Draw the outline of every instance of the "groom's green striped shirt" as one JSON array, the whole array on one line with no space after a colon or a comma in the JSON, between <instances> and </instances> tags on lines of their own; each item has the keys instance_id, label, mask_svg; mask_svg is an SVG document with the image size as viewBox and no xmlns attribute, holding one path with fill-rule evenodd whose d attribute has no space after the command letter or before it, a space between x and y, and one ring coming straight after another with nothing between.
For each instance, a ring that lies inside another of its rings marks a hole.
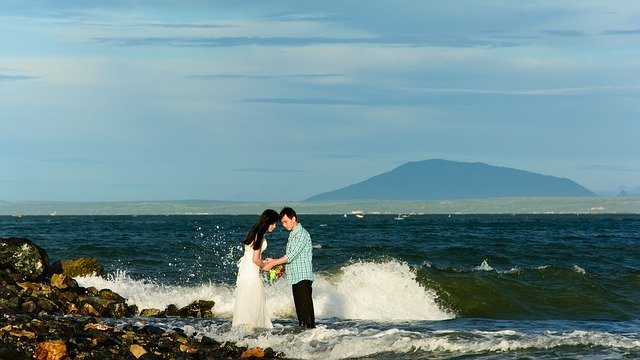
<instances>
[{"instance_id":1,"label":"groom's green striped shirt","mask_svg":"<svg viewBox=\"0 0 640 360\"><path fill-rule=\"evenodd\" d=\"M287 261L285 265L285 276L288 283L292 285L304 280L314 280L312 261L312 242L309 233L299 223L289 234L285 257Z\"/></svg>"}]
</instances>

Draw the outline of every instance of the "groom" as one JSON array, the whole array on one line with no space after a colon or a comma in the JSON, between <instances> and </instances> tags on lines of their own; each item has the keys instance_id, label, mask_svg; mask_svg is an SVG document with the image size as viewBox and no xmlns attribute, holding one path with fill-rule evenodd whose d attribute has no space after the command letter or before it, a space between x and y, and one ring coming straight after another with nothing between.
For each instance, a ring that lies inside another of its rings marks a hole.
<instances>
[{"instance_id":1,"label":"groom","mask_svg":"<svg viewBox=\"0 0 640 360\"><path fill-rule=\"evenodd\" d=\"M285 276L288 282L292 287L295 307L300 326L304 326L308 328L315 328L315 317L312 296L312 283L314 279L312 260L312 242L309 234L298 221L296 213L291 207L284 207L279 215L281 222L284 228L290 232L287 243L285 256L277 259L266 259L267 263L262 270L268 271L276 265L285 264Z\"/></svg>"}]
</instances>

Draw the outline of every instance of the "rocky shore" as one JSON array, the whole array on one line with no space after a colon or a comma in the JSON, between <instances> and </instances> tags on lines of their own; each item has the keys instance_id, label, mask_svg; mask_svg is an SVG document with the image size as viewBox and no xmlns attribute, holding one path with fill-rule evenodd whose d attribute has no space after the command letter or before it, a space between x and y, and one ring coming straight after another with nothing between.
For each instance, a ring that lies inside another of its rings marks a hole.
<instances>
[{"instance_id":1,"label":"rocky shore","mask_svg":"<svg viewBox=\"0 0 640 360\"><path fill-rule=\"evenodd\" d=\"M211 318L215 302L206 300L197 301L183 308L171 305L164 309L139 309L126 303L126 299L108 289L101 289L80 287L73 277L77 276L102 273L102 268L98 259L88 258L56 261L50 265L46 251L27 239L19 238L0 239L0 359L20 360L25 359L49 360L76 359L176 359L204 359L283 358L283 354L267 349L256 348L248 349L229 342L220 342L207 337L196 338L188 335L180 328L166 329L147 323L145 319L156 317ZM115 322L112 319L129 319L136 320Z\"/></svg>"}]
</instances>

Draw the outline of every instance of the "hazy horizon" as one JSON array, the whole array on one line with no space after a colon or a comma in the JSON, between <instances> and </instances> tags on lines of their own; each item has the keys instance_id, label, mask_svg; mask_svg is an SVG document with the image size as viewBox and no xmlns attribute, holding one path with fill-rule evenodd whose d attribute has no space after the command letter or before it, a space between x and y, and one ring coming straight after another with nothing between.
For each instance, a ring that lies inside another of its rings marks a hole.
<instances>
[{"instance_id":1,"label":"hazy horizon","mask_svg":"<svg viewBox=\"0 0 640 360\"><path fill-rule=\"evenodd\" d=\"M135 201L81 202L46 201L8 201L0 200L0 216L55 215L229 215L258 214L267 208L280 209L285 206L292 206L299 214L347 214L352 216L356 213L396 215L400 214L577 214L640 213L640 196L627 196L623 197L537 197L449 200L428 200L394 201L366 200L250 202L209 200Z\"/></svg>"}]
</instances>

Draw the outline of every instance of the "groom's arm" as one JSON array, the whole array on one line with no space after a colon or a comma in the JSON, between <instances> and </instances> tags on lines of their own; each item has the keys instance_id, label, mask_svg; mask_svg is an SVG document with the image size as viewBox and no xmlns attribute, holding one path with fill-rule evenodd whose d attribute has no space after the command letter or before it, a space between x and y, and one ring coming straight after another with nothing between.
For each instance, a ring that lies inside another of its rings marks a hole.
<instances>
[{"instance_id":1,"label":"groom's arm","mask_svg":"<svg viewBox=\"0 0 640 360\"><path fill-rule=\"evenodd\" d=\"M285 254L285 256L275 259L266 259L268 260L263 263L265 264L263 268L264 271L268 271L275 266L280 265L287 263L287 259Z\"/></svg>"}]
</instances>

